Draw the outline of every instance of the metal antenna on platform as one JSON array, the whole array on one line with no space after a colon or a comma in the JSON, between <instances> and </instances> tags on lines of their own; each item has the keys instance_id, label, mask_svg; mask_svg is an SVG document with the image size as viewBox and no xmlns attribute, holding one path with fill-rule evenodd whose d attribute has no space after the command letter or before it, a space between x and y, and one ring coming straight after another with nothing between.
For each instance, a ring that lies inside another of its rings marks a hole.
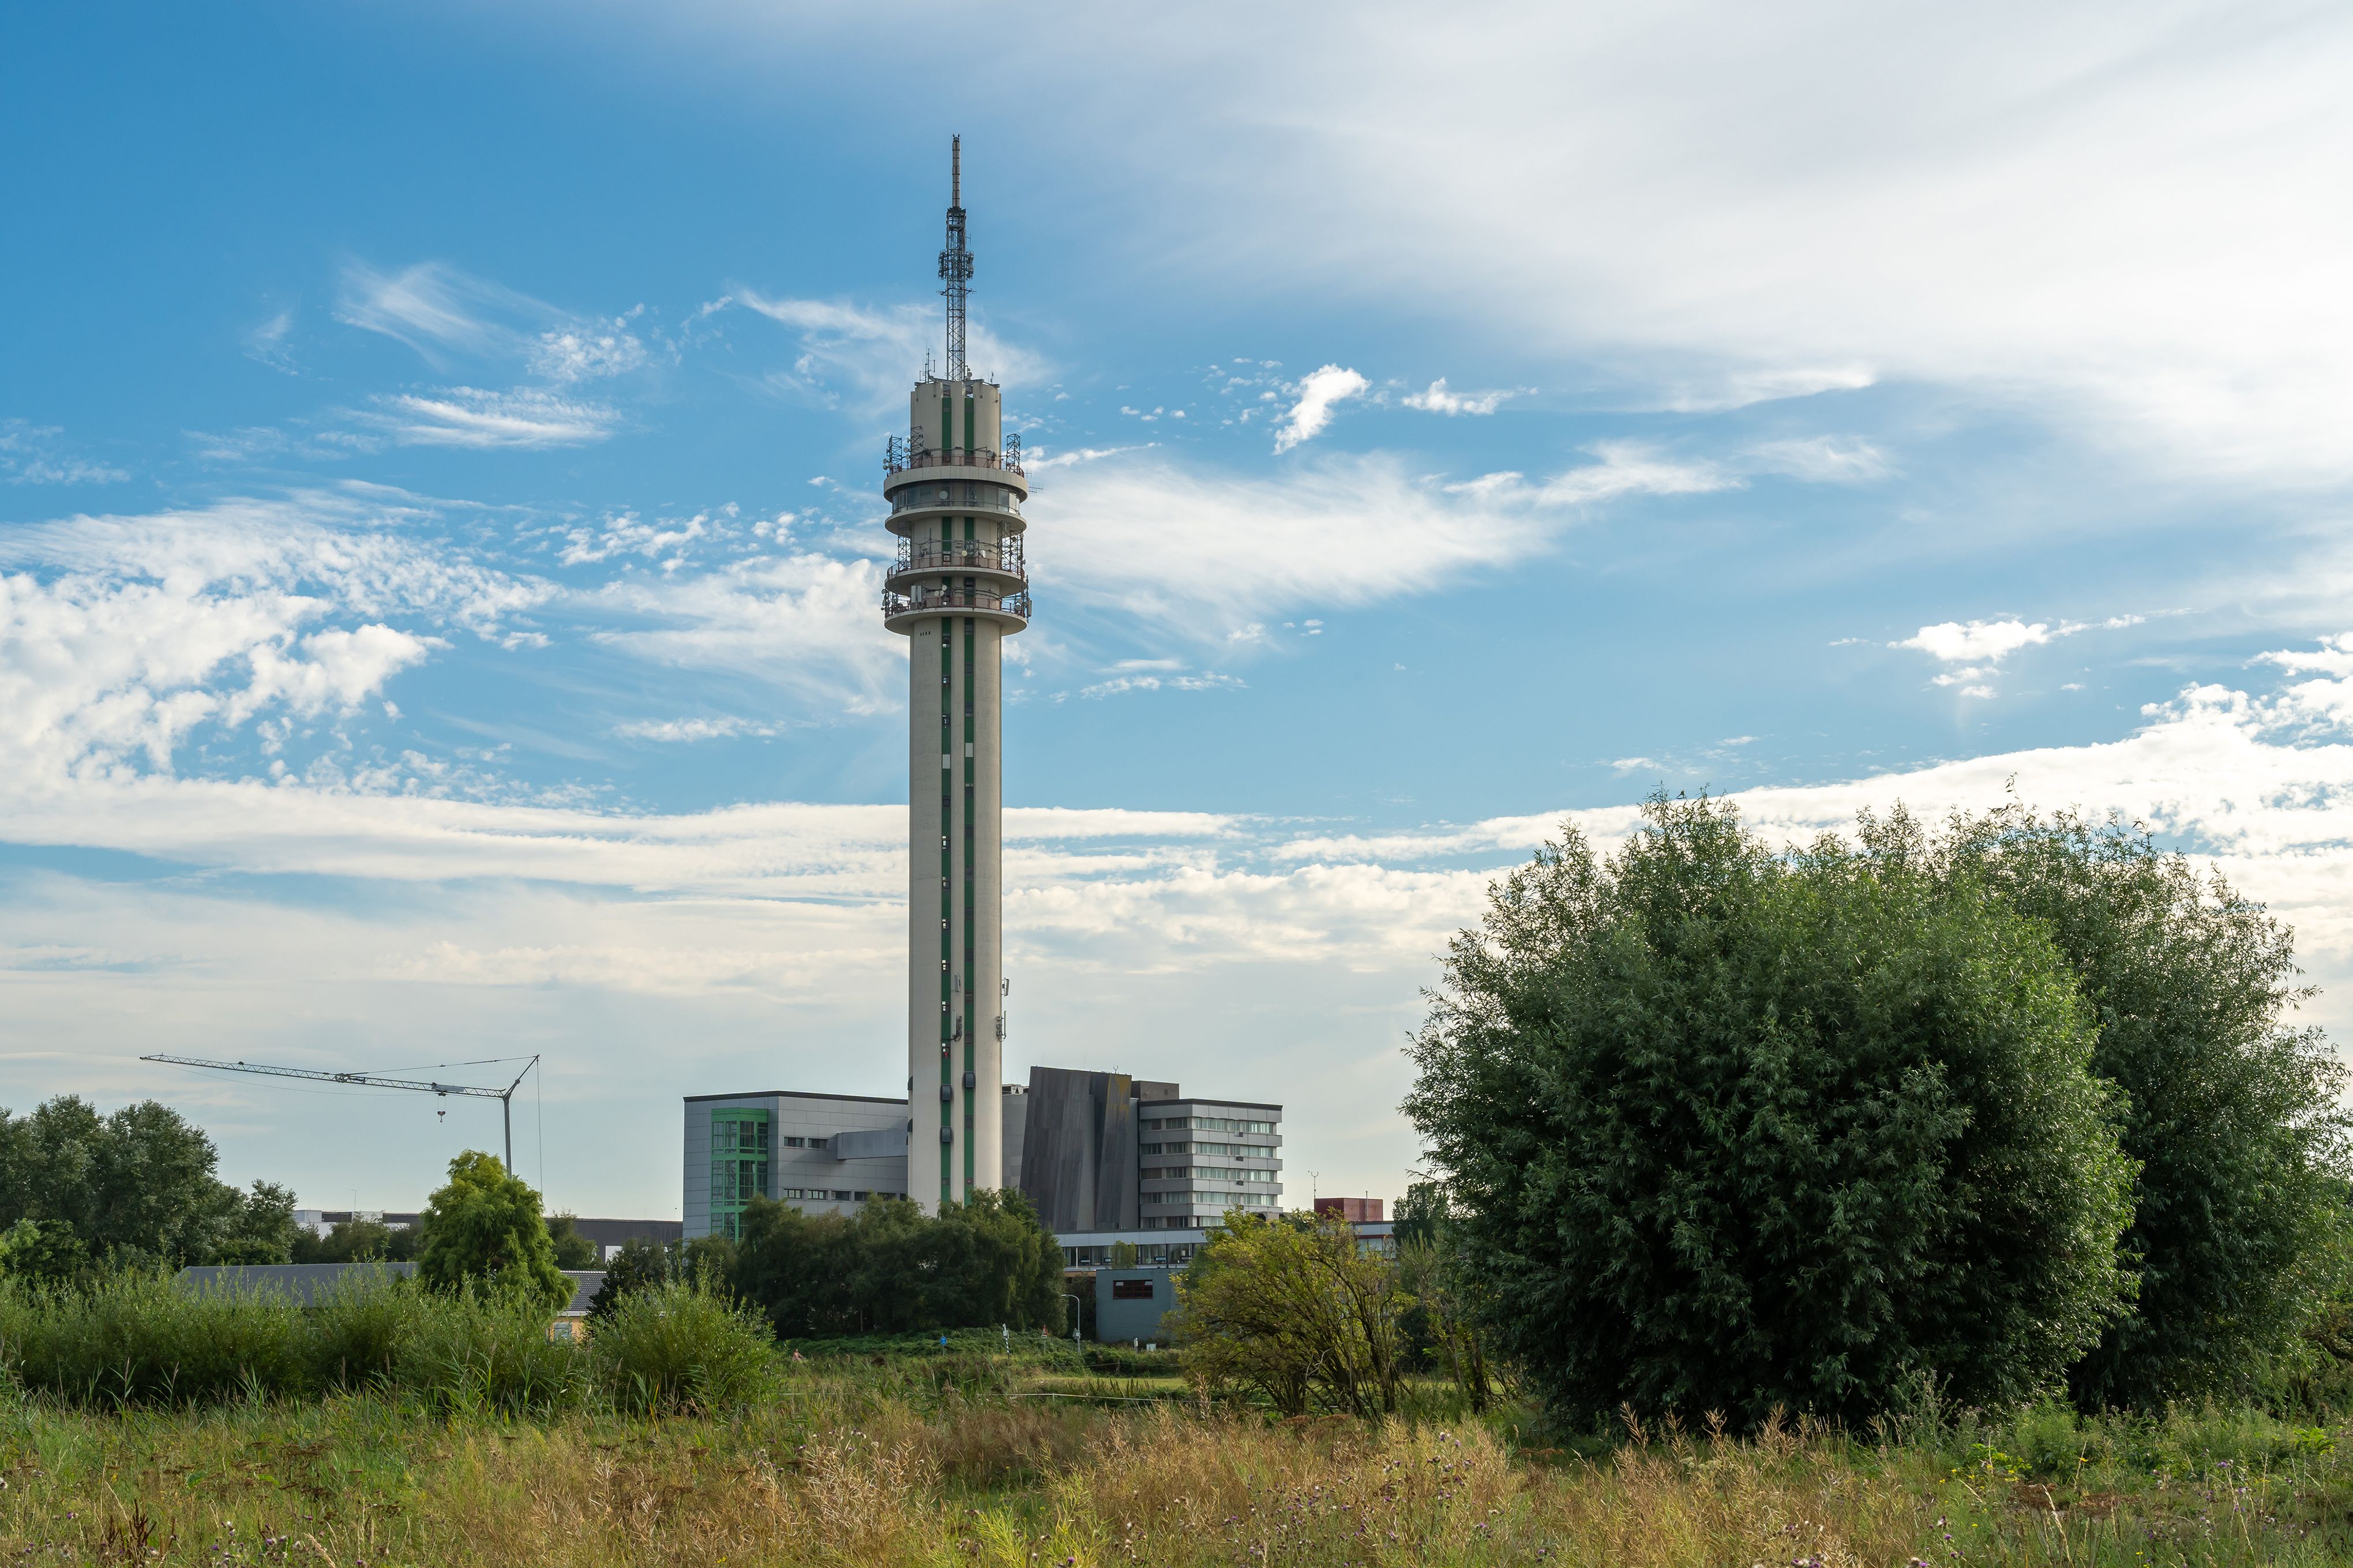
<instances>
[{"instance_id":1,"label":"metal antenna on platform","mask_svg":"<svg viewBox=\"0 0 2353 1568\"><path fill-rule=\"evenodd\" d=\"M946 216L946 247L939 256L939 271L946 301L946 360L944 379L960 382L968 378L966 353L966 300L974 263L966 246L965 217L960 197L960 135L952 138L952 198Z\"/></svg>"}]
</instances>

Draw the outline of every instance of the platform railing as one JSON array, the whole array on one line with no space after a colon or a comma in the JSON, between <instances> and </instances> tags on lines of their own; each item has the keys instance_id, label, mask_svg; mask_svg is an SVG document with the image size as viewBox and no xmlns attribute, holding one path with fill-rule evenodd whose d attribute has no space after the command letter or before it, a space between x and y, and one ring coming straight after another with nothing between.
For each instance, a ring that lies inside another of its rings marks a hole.
<instances>
[{"instance_id":1,"label":"platform railing","mask_svg":"<svg viewBox=\"0 0 2353 1568\"><path fill-rule=\"evenodd\" d=\"M1026 622L1031 615L1031 598L1027 589L1007 595L977 589L971 591L919 588L907 594L886 589L881 597L881 608L886 618L908 614L986 612L1013 616Z\"/></svg>"},{"instance_id":2,"label":"platform railing","mask_svg":"<svg viewBox=\"0 0 2353 1568\"><path fill-rule=\"evenodd\" d=\"M997 542L959 540L901 541L892 569L892 575L935 571L982 570L1026 578L1026 565L1018 539Z\"/></svg>"},{"instance_id":3,"label":"platform railing","mask_svg":"<svg viewBox=\"0 0 2353 1568\"><path fill-rule=\"evenodd\" d=\"M914 437L887 438L885 475L934 467L986 468L1024 475L1018 434L1008 437L1002 450L934 447L920 443Z\"/></svg>"}]
</instances>

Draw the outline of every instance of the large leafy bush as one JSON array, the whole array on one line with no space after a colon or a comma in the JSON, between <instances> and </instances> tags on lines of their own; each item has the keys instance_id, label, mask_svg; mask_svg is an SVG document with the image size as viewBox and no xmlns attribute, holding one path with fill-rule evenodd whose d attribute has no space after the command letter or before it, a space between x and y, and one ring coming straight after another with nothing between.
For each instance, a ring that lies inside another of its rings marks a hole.
<instances>
[{"instance_id":1,"label":"large leafy bush","mask_svg":"<svg viewBox=\"0 0 2353 1568\"><path fill-rule=\"evenodd\" d=\"M2043 931L1969 879L1828 839L1793 856L1772 855L1723 803L1653 798L1641 830L1605 865L1573 830L1496 887L1482 931L1457 938L1430 1022L1413 1047L1421 1076L1407 1104L1461 1205L1452 1234L1470 1297L1556 1412L1576 1417L1632 1407L1757 1422L1777 1405L1858 1418L1926 1374L1969 1403L2014 1399L2058 1380L2128 1307L2130 1281L2115 1246L2129 1217L2130 1163L2117 1146L2118 1099L2090 1072L2095 1032L2068 965Z\"/></svg>"}]
</instances>

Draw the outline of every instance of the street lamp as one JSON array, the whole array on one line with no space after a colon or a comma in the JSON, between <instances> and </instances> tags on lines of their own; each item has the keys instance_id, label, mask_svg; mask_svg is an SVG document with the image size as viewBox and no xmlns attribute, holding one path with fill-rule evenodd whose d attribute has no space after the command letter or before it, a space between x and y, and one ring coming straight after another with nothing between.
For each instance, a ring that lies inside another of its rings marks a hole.
<instances>
[{"instance_id":1,"label":"street lamp","mask_svg":"<svg viewBox=\"0 0 2353 1568\"><path fill-rule=\"evenodd\" d=\"M1081 1343L1081 1304L1079 1297L1070 1293L1060 1293L1061 1299L1070 1300L1073 1304L1072 1329L1071 1336L1075 1346Z\"/></svg>"}]
</instances>

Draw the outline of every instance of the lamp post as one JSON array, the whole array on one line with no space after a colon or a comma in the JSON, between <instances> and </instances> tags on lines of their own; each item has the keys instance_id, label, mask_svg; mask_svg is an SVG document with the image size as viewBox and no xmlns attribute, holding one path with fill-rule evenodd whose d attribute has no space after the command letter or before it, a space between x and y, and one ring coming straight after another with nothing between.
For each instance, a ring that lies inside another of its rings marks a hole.
<instances>
[{"instance_id":1,"label":"lamp post","mask_svg":"<svg viewBox=\"0 0 2353 1568\"><path fill-rule=\"evenodd\" d=\"M1081 1343L1081 1302L1079 1297L1070 1293L1061 1293L1061 1299L1070 1300L1073 1304L1072 1331L1071 1335L1075 1347Z\"/></svg>"}]
</instances>

